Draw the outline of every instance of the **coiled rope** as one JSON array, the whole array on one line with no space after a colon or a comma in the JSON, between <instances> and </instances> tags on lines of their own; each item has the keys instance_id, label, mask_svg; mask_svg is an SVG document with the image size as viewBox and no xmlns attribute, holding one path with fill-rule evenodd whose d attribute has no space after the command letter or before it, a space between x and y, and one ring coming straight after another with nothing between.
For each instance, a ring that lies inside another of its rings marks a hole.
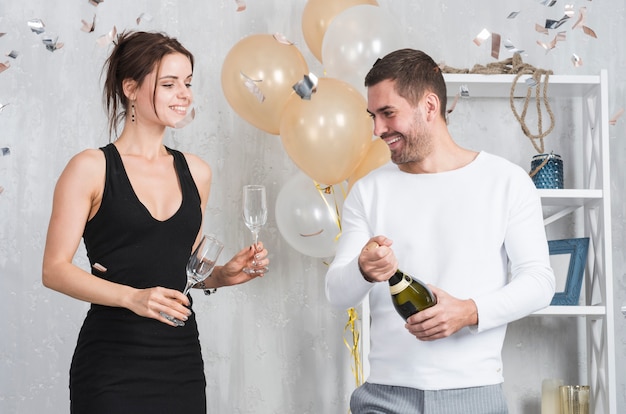
<instances>
[{"instance_id":1,"label":"coiled rope","mask_svg":"<svg viewBox=\"0 0 626 414\"><path fill-rule=\"evenodd\" d=\"M462 74L466 73L477 74L516 74L511 86L509 100L510 106L516 119L519 123L524 134L528 137L536 151L540 154L544 153L544 138L553 131L555 124L555 119L548 100L548 90L549 76L554 73L550 70L540 69L523 62L519 53L516 53L510 58L497 62L493 62L486 65L481 65L477 64L471 69L460 69L451 67L444 65L440 66L443 73L455 73ZM526 122L526 117L532 96L532 87L529 86L526 95L522 112L519 114L514 103L514 98L515 88L520 77L530 74L535 83L535 97L538 127L536 135L531 132ZM543 131L543 119L541 107L542 101L550 119L550 124L547 130ZM543 89L541 80L542 76L544 76Z\"/></svg>"}]
</instances>

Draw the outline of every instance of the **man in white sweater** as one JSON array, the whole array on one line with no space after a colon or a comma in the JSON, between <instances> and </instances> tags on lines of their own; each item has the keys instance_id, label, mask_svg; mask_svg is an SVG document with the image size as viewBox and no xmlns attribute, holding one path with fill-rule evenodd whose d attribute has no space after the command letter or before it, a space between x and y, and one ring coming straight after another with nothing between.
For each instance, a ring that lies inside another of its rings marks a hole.
<instances>
[{"instance_id":1,"label":"man in white sweater","mask_svg":"<svg viewBox=\"0 0 626 414\"><path fill-rule=\"evenodd\" d=\"M326 295L331 304L343 308L356 306L369 295L371 319L370 377L352 394L350 407L353 414L387 413L468 414L507 413L507 405L502 389L503 378L501 352L507 324L549 305L555 289L539 198L532 180L522 168L502 158L483 152L476 152L458 146L449 133L446 121L446 86L440 69L430 57L421 51L403 49L391 53L378 61L366 76L365 84L368 88L368 110L374 121L374 133L389 145L393 162L371 173L354 184L343 206L342 234L335 257L326 276ZM429 285L437 298L437 304L410 317L406 323L394 310L387 281L398 267ZM379 248L364 248L373 241Z\"/></svg>"}]
</instances>

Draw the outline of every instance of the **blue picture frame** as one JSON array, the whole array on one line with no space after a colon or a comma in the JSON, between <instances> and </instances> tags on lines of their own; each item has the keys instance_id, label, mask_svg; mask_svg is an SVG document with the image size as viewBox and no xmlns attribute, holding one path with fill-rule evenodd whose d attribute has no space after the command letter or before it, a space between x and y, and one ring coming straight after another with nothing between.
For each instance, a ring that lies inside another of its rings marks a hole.
<instances>
[{"instance_id":1,"label":"blue picture frame","mask_svg":"<svg viewBox=\"0 0 626 414\"><path fill-rule=\"evenodd\" d=\"M577 238L548 241L549 251L549 255L570 254L570 258L565 288L564 292L556 292L551 302L552 306L569 305L578 305L580 297L581 288L588 254L589 242L589 237Z\"/></svg>"}]
</instances>

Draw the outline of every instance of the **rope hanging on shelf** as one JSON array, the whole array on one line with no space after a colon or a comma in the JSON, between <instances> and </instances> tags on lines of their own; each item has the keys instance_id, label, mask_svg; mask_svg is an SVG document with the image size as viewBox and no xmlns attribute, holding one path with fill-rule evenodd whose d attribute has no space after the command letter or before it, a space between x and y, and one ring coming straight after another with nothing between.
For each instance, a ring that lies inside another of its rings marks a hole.
<instances>
[{"instance_id":1,"label":"rope hanging on shelf","mask_svg":"<svg viewBox=\"0 0 626 414\"><path fill-rule=\"evenodd\" d=\"M540 154L544 152L544 138L554 129L555 119L548 100L548 90L549 76L554 73L550 70L539 69L523 62L520 54L516 53L510 58L497 62L490 63L485 66L476 64L472 69L460 69L447 66L440 66L443 73L457 73L461 74L465 73L480 74L514 74L516 75L513 81L510 92L510 105L515 117L520 124L523 132L530 140L532 145ZM520 77L526 74L530 74L535 84L535 94L538 128L537 133L533 134L530 130L525 120L532 95L532 88L528 87L523 109L521 115L517 111L514 104L514 94L516 85ZM550 119L550 125L547 130L543 131L543 123L541 107L542 101ZM541 87L541 77L544 76L543 89Z\"/></svg>"}]
</instances>

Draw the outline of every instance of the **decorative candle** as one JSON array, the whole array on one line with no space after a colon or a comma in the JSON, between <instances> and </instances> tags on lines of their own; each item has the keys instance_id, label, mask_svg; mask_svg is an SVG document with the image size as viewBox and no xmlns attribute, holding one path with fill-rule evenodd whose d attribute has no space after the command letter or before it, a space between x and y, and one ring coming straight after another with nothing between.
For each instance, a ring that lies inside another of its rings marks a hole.
<instances>
[{"instance_id":1,"label":"decorative candle","mask_svg":"<svg viewBox=\"0 0 626 414\"><path fill-rule=\"evenodd\" d=\"M560 400L559 389L563 384L563 380L559 379L544 379L542 383L542 391L541 410L541 414L560 414Z\"/></svg>"}]
</instances>

